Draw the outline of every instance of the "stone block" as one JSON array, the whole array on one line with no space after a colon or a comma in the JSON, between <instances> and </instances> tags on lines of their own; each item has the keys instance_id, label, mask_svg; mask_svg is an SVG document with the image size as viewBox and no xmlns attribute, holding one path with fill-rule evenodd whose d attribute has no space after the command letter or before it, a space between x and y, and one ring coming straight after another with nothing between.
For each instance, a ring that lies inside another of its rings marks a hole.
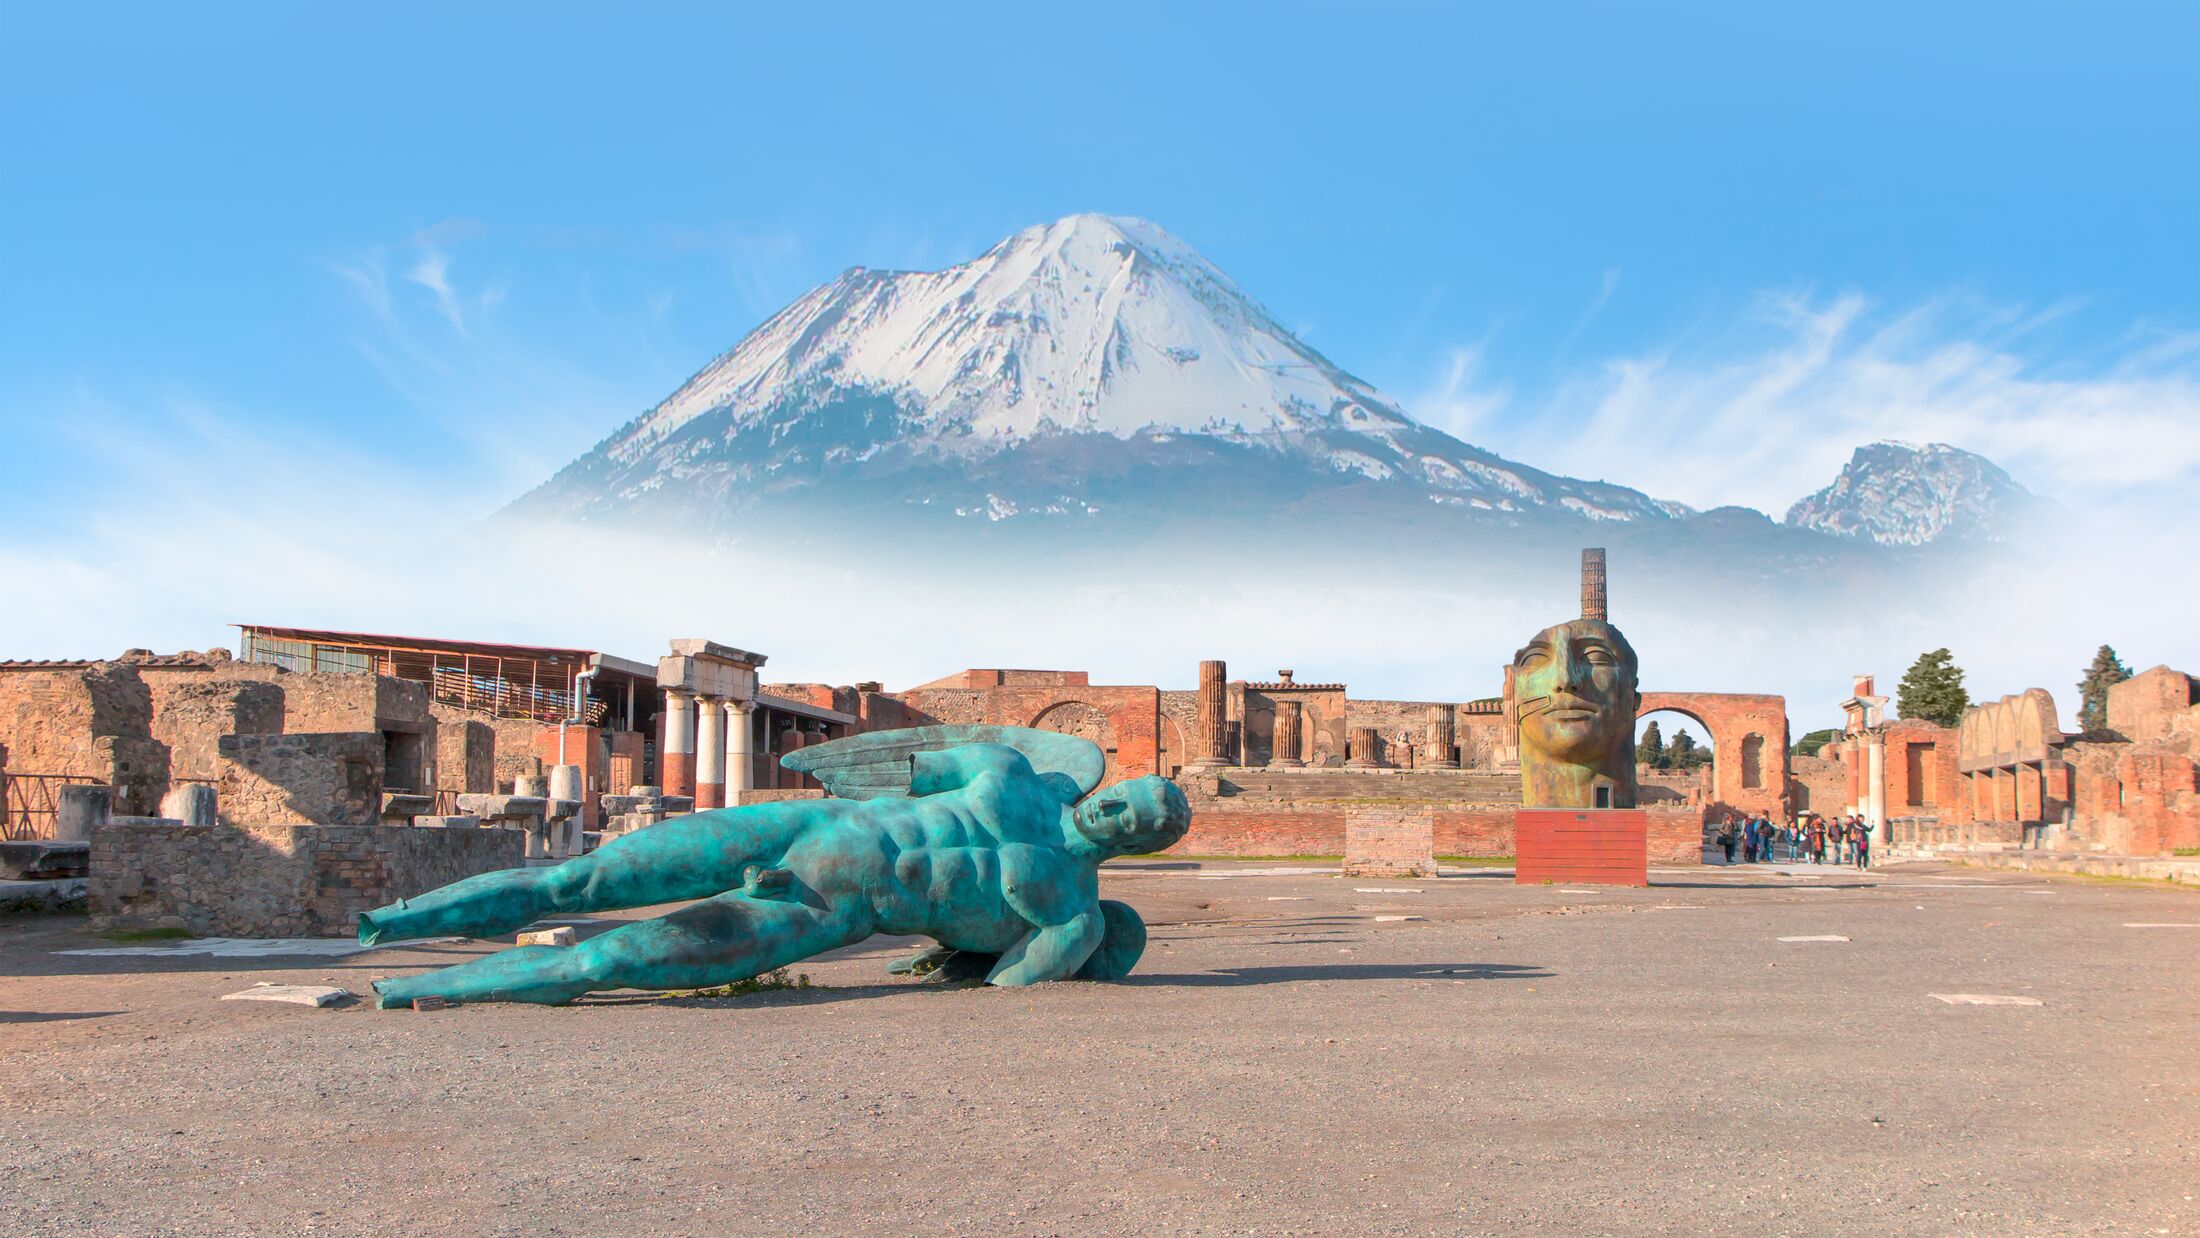
<instances>
[{"instance_id":1,"label":"stone block","mask_svg":"<svg viewBox=\"0 0 2200 1238\"><path fill-rule=\"evenodd\" d=\"M107 824L112 815L113 789L107 785L88 784L71 784L59 788L54 835L55 841L72 842L89 842L94 829Z\"/></svg>"},{"instance_id":2,"label":"stone block","mask_svg":"<svg viewBox=\"0 0 2200 1238\"><path fill-rule=\"evenodd\" d=\"M478 817L463 815L425 815L413 818L413 827L418 828L434 828L465 829L478 828L481 823Z\"/></svg>"},{"instance_id":3,"label":"stone block","mask_svg":"<svg viewBox=\"0 0 2200 1238\"><path fill-rule=\"evenodd\" d=\"M1342 874L1351 877L1427 877L1435 875L1433 813L1429 811L1353 812L1347 819Z\"/></svg>"},{"instance_id":4,"label":"stone block","mask_svg":"<svg viewBox=\"0 0 2200 1238\"><path fill-rule=\"evenodd\" d=\"M555 928L519 933L515 943L522 946L540 946L569 947L576 944L577 936L574 929L568 926L560 926Z\"/></svg>"},{"instance_id":5,"label":"stone block","mask_svg":"<svg viewBox=\"0 0 2200 1238\"><path fill-rule=\"evenodd\" d=\"M175 819L192 826L211 826L217 822L217 793L212 785L200 783L186 783L175 786L161 800L159 811L161 817Z\"/></svg>"},{"instance_id":6,"label":"stone block","mask_svg":"<svg viewBox=\"0 0 2200 1238\"><path fill-rule=\"evenodd\" d=\"M81 878L88 874L92 846L89 841L68 842L32 840L0 843L0 879L20 881L38 881Z\"/></svg>"}]
</instances>

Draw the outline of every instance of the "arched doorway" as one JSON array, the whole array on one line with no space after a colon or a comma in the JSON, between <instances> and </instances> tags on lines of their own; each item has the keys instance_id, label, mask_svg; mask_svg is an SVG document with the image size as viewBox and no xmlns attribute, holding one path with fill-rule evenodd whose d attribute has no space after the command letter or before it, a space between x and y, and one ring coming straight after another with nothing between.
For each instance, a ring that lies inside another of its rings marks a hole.
<instances>
[{"instance_id":1,"label":"arched doorway","mask_svg":"<svg viewBox=\"0 0 2200 1238\"><path fill-rule=\"evenodd\" d=\"M1097 707L1083 701L1064 701L1044 709L1028 724L1034 728L1083 738L1099 746L1105 754L1106 766L1101 785L1111 784L1118 779L1117 743L1113 725L1106 713Z\"/></svg>"},{"instance_id":2,"label":"arched doorway","mask_svg":"<svg viewBox=\"0 0 2200 1238\"><path fill-rule=\"evenodd\" d=\"M1728 812L1764 816L1780 824L1788 820L1788 728L1783 697L1768 695L1708 693L1644 693L1638 713L1638 738L1652 715L1676 714L1693 724L1687 728L1699 744L1712 748L1706 810L1713 817Z\"/></svg>"},{"instance_id":3,"label":"arched doorway","mask_svg":"<svg viewBox=\"0 0 2200 1238\"><path fill-rule=\"evenodd\" d=\"M1636 723L1637 806L1645 808L1707 808L1716 794L1718 762L1721 756L1710 727L1693 713L1678 708L1663 708L1639 713Z\"/></svg>"}]
</instances>

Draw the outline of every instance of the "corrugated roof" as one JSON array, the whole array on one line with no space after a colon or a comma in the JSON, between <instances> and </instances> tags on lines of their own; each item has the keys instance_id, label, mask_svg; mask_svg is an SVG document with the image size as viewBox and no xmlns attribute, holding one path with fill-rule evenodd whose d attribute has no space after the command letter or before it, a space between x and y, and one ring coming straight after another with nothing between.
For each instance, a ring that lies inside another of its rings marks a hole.
<instances>
[{"instance_id":1,"label":"corrugated roof","mask_svg":"<svg viewBox=\"0 0 2200 1238\"><path fill-rule=\"evenodd\" d=\"M538 646L430 637L299 628L240 623L231 625L242 630L274 638L326 644L375 647L546 662L584 664L601 656L607 669L632 674L654 676L654 666L592 649Z\"/></svg>"}]
</instances>

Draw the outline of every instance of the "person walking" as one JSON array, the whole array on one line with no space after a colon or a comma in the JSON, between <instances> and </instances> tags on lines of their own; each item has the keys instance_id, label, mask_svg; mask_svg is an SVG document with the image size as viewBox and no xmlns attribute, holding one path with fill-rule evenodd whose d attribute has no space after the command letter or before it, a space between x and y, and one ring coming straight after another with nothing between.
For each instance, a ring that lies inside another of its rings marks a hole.
<instances>
[{"instance_id":1,"label":"person walking","mask_svg":"<svg viewBox=\"0 0 2200 1238\"><path fill-rule=\"evenodd\" d=\"M1822 819L1814 816L1809 820L1808 835L1808 846L1811 863L1820 864L1824 863L1825 836L1825 824Z\"/></svg>"},{"instance_id":2,"label":"person walking","mask_svg":"<svg viewBox=\"0 0 2200 1238\"><path fill-rule=\"evenodd\" d=\"M1737 843L1737 831L1733 814L1728 813L1724 817L1716 839L1723 852L1723 863L1731 867L1735 862L1735 855Z\"/></svg>"},{"instance_id":3,"label":"person walking","mask_svg":"<svg viewBox=\"0 0 2200 1238\"><path fill-rule=\"evenodd\" d=\"M1867 870L1869 866L1870 850L1870 832L1868 826L1859 818L1852 827L1852 838L1855 854L1855 867L1860 871Z\"/></svg>"},{"instance_id":4,"label":"person walking","mask_svg":"<svg viewBox=\"0 0 2200 1238\"><path fill-rule=\"evenodd\" d=\"M1744 821L1742 829L1742 842L1745 864L1756 864L1758 843L1756 825L1754 818L1749 818Z\"/></svg>"}]
</instances>

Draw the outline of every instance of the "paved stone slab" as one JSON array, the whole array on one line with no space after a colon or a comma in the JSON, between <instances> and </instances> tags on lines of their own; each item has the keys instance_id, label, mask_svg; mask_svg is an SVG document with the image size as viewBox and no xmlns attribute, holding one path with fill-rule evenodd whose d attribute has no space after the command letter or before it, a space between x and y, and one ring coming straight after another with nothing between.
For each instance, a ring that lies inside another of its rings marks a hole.
<instances>
[{"instance_id":1,"label":"paved stone slab","mask_svg":"<svg viewBox=\"0 0 2200 1238\"><path fill-rule=\"evenodd\" d=\"M2200 928L2200 922L2126 922L2123 927L2130 928Z\"/></svg>"},{"instance_id":2,"label":"paved stone slab","mask_svg":"<svg viewBox=\"0 0 2200 1238\"><path fill-rule=\"evenodd\" d=\"M252 988L222 996L219 1000L225 1001L240 1000L273 1002L304 1005L316 1008L325 1007L352 996L348 990L329 986L299 985L284 985L262 982Z\"/></svg>"},{"instance_id":3,"label":"paved stone slab","mask_svg":"<svg viewBox=\"0 0 2200 1238\"><path fill-rule=\"evenodd\" d=\"M1952 1005L2017 1006L2040 1006L2044 1003L2038 998L2015 995L1976 994L1951 994L1933 993L1928 996Z\"/></svg>"},{"instance_id":4,"label":"paved stone slab","mask_svg":"<svg viewBox=\"0 0 2200 1238\"><path fill-rule=\"evenodd\" d=\"M1849 943L1850 937L1838 935L1799 935L1797 936L1783 936L1776 938L1780 943L1834 942Z\"/></svg>"},{"instance_id":5,"label":"paved stone slab","mask_svg":"<svg viewBox=\"0 0 2200 1238\"><path fill-rule=\"evenodd\" d=\"M173 957L206 956L230 958L246 958L275 956L342 957L373 950L455 942L462 938L444 937L367 948L351 938L262 939L202 938L123 946L56 951L60 955L90 957Z\"/></svg>"},{"instance_id":6,"label":"paved stone slab","mask_svg":"<svg viewBox=\"0 0 2200 1238\"><path fill-rule=\"evenodd\" d=\"M566 947L573 946L578 938L573 927L561 926L556 928L520 933L516 939L516 944L524 946L543 946Z\"/></svg>"}]
</instances>

